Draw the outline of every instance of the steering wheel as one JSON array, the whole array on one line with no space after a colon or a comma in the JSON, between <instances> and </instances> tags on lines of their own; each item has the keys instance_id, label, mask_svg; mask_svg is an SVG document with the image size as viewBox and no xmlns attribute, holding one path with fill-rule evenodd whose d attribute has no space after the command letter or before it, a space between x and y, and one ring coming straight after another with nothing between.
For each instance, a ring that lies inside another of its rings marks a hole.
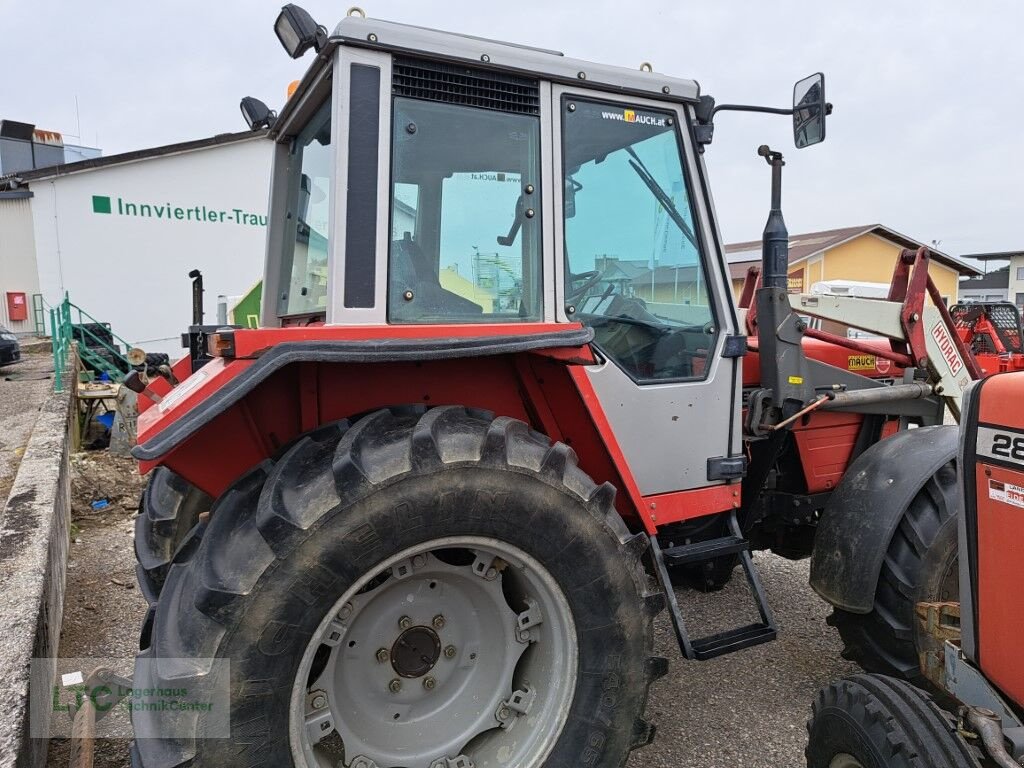
<instances>
[{"instance_id":1,"label":"steering wheel","mask_svg":"<svg viewBox=\"0 0 1024 768\"><path fill-rule=\"evenodd\" d=\"M589 290L600 282L603 272L599 270L592 270L579 273L569 273L569 284L573 285L577 283L583 283L566 295L566 303L573 304L580 298L584 296Z\"/></svg>"}]
</instances>

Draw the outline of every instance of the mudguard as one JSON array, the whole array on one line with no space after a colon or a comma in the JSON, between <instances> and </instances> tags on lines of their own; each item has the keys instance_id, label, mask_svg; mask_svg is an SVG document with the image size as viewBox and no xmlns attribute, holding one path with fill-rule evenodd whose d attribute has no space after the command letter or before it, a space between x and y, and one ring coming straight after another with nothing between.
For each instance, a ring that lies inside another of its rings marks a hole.
<instances>
[{"instance_id":1,"label":"mudguard","mask_svg":"<svg viewBox=\"0 0 1024 768\"><path fill-rule=\"evenodd\" d=\"M946 463L956 458L958 449L958 430L956 426L935 426L902 431L872 446L853 462L827 503L817 529L810 567L810 584L819 595L835 607L854 613L868 614L873 607L878 578L890 540L906 508L932 475Z\"/></svg>"}]
</instances>

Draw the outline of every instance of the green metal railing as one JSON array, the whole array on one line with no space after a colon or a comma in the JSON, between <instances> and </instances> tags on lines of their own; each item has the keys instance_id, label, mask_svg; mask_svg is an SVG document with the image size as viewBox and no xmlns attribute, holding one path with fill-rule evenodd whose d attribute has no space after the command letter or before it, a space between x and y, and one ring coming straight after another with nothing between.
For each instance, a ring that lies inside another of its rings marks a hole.
<instances>
[{"instance_id":1,"label":"green metal railing","mask_svg":"<svg viewBox=\"0 0 1024 768\"><path fill-rule=\"evenodd\" d=\"M121 382L131 366L125 356L131 345L111 331L108 324L102 323L71 302L66 293L64 299L56 308L49 308L51 334L55 371L55 391L61 391L63 387L67 353L72 342L78 341L78 356L86 366L100 373L105 373L112 381ZM92 330L90 325L103 327L109 337L109 341Z\"/></svg>"}]
</instances>

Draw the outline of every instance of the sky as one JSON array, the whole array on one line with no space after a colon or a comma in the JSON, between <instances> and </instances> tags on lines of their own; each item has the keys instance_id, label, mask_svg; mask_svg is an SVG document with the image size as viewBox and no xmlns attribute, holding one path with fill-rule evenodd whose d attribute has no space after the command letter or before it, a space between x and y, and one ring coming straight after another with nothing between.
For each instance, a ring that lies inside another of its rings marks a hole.
<instances>
[{"instance_id":1,"label":"sky","mask_svg":"<svg viewBox=\"0 0 1024 768\"><path fill-rule=\"evenodd\" d=\"M877 222L952 254L1023 249L1024 115L1024 4L1017 0L847 1L694 0L615 2L604 0L521 0L517 2L361 0L369 16L561 50L574 57L634 68L648 60L658 72L695 79L720 102L789 106L793 82L817 70L825 72L827 97L835 106L824 145L795 150L788 117L720 112L706 158L723 238L728 242L758 238L768 210L769 168L755 151L764 142L786 153L783 208L791 233ZM0 0L4 62L0 76L0 116L63 132L68 142L98 146L109 154L245 129L237 101L250 94L280 108L289 82L300 77L313 57L293 62L282 50L271 28L281 3L264 0L166 0L160 3L114 0L96 2ZM349 1L305 0L304 7L330 30L346 12Z\"/></svg>"}]
</instances>

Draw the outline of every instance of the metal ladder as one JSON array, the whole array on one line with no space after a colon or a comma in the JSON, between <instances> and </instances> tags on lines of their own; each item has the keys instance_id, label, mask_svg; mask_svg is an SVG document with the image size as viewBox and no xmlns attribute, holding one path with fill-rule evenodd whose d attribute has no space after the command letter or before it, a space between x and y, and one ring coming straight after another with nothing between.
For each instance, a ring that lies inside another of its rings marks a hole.
<instances>
[{"instance_id":1,"label":"metal ladder","mask_svg":"<svg viewBox=\"0 0 1024 768\"><path fill-rule=\"evenodd\" d=\"M692 660L705 660L774 640L777 635L777 626L752 559L748 541L742 534L734 510L728 513L728 536L662 549L655 534L650 536L652 551L658 575L666 596L675 633L683 656ZM738 554L760 616L760 621L695 639L690 637L676 598L668 571L668 564L675 565L697 564L732 554Z\"/></svg>"}]
</instances>

